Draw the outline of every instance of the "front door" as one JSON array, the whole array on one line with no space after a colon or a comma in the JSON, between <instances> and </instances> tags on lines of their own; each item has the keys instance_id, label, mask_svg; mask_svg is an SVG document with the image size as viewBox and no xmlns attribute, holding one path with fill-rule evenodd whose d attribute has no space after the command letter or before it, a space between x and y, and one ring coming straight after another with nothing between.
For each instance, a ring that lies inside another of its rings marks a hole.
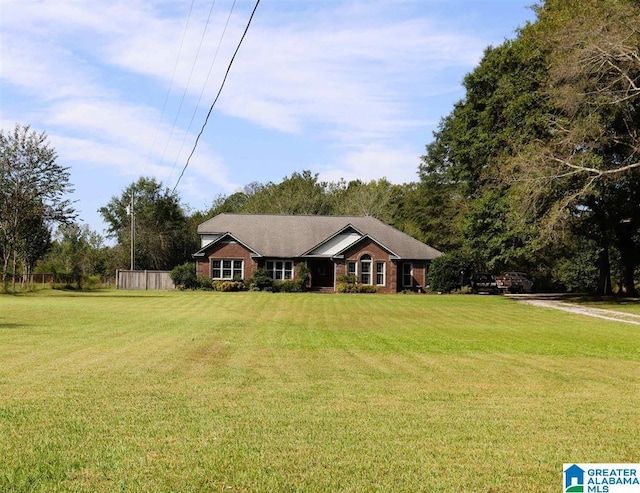
<instances>
[{"instance_id":1,"label":"front door","mask_svg":"<svg viewBox=\"0 0 640 493\"><path fill-rule=\"evenodd\" d=\"M312 287L334 287L334 265L332 261L327 259L309 259L307 264L311 274L311 283Z\"/></svg>"}]
</instances>

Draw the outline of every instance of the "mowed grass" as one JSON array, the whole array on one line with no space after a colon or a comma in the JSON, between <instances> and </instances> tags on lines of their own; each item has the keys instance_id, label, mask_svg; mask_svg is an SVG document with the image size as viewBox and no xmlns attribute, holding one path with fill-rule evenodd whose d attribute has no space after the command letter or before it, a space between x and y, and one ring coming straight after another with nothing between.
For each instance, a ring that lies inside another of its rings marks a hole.
<instances>
[{"instance_id":1,"label":"mowed grass","mask_svg":"<svg viewBox=\"0 0 640 493\"><path fill-rule=\"evenodd\" d=\"M640 299L636 298L622 298L620 299L612 297L606 297L608 298L597 300L579 298L572 300L567 300L581 304L598 308L624 312L640 315Z\"/></svg>"},{"instance_id":2,"label":"mowed grass","mask_svg":"<svg viewBox=\"0 0 640 493\"><path fill-rule=\"evenodd\" d=\"M561 488L563 462L637 462L640 455L640 333L639 327L529 306L501 297L461 296L341 295L190 292L108 292L91 294L52 292L0 297L0 492L125 491L137 492L294 491L556 492Z\"/></svg>"}]
</instances>

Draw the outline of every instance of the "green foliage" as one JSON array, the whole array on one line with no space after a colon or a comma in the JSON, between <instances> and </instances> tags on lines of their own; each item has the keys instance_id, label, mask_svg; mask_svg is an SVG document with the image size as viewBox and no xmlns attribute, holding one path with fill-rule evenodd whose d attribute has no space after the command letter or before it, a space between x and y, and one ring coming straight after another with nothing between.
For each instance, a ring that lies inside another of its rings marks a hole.
<instances>
[{"instance_id":1,"label":"green foliage","mask_svg":"<svg viewBox=\"0 0 640 493\"><path fill-rule=\"evenodd\" d=\"M100 276L98 275L89 275L87 276L86 276L83 282L83 288L91 290L91 289L95 289L102 285L102 280Z\"/></svg>"},{"instance_id":2,"label":"green foliage","mask_svg":"<svg viewBox=\"0 0 640 493\"><path fill-rule=\"evenodd\" d=\"M303 292L303 285L300 280L294 279L289 279L287 280L277 280L273 282L272 289L273 292Z\"/></svg>"},{"instance_id":3,"label":"green foliage","mask_svg":"<svg viewBox=\"0 0 640 493\"><path fill-rule=\"evenodd\" d=\"M450 251L463 247L463 228L464 214L468 207L468 200L459 192L456 185L436 175L428 175L420 183L404 185L403 193L398 195L396 213L393 219L393 226L422 241L442 251Z\"/></svg>"},{"instance_id":4,"label":"green foliage","mask_svg":"<svg viewBox=\"0 0 640 493\"><path fill-rule=\"evenodd\" d=\"M580 241L571 249L572 251L559 261L554 272L554 280L561 284L567 292L588 293L595 293L598 287L599 265L599 253L593 242L588 242L584 240Z\"/></svg>"},{"instance_id":5,"label":"green foliage","mask_svg":"<svg viewBox=\"0 0 640 493\"><path fill-rule=\"evenodd\" d=\"M187 218L177 195L152 178L142 178L130 185L118 196L113 197L107 205L98 209L108 226L108 236L116 240L122 249L129 249L131 242L131 203L133 194L133 206L135 225L135 269L169 270L189 259L191 254L198 249L198 245L195 227ZM128 267L128 260L119 268Z\"/></svg>"},{"instance_id":6,"label":"green foliage","mask_svg":"<svg viewBox=\"0 0 640 493\"><path fill-rule=\"evenodd\" d=\"M357 278L354 276L346 275L342 275L338 277L336 285L336 292L339 293L356 294L377 293L378 289L377 286L371 285L361 284L357 282Z\"/></svg>"},{"instance_id":7,"label":"green foliage","mask_svg":"<svg viewBox=\"0 0 640 493\"><path fill-rule=\"evenodd\" d=\"M57 280L64 276L66 284L75 284L76 288L81 289L87 287L87 284L97 284L89 278L96 278L100 279L107 277L108 252L103 243L102 237L85 225L71 223L60 226L56 232L55 237L50 250L43 260L38 263L34 270L38 272L53 273Z\"/></svg>"},{"instance_id":8,"label":"green foliage","mask_svg":"<svg viewBox=\"0 0 640 493\"><path fill-rule=\"evenodd\" d=\"M631 0L573 2L569 0L547 0L536 8L538 19L522 28L515 39L487 49L481 62L464 80L466 95L442 121L420 165L420 187L405 194L395 224L447 252L474 252L474 263L498 270L506 268L538 271L549 285L560 280L571 290L583 283L570 277L594 277L581 268L577 269L565 245L566 237L580 236L581 256L587 258L601 251L620 262L610 270L620 270L620 292L632 295L640 256L640 169L637 137L639 131L640 95L638 88L640 33L631 27L640 24L640 7ZM612 286L608 260L599 262L600 270L599 290Z\"/></svg>"},{"instance_id":9,"label":"green foliage","mask_svg":"<svg viewBox=\"0 0 640 493\"><path fill-rule=\"evenodd\" d=\"M49 145L47 134L30 131L30 127L16 124L13 131L0 130L0 262L0 272L4 291L8 289L9 273L16 274L20 270L27 275L38 259L42 258L50 245L50 224L55 223L64 223L74 219L76 214L70 200L63 198L73 191L69 178L68 169L58 164L56 151Z\"/></svg>"},{"instance_id":10,"label":"green foliage","mask_svg":"<svg viewBox=\"0 0 640 493\"><path fill-rule=\"evenodd\" d=\"M512 175L508 165L510 157L522 146L547 134L544 119L547 111L546 102L538 91L547 76L544 55L528 37L522 36L499 46L487 48L479 66L465 78L466 97L455 105L453 111L443 119L420 165L420 184L404 196L401 211L400 223L412 229L418 228L422 233L419 238L447 253L458 250L477 252L477 263L497 266L520 261L523 252L517 250L527 243L527 234L519 229L520 222L515 219L518 204L508 192Z\"/></svg>"},{"instance_id":11,"label":"green foliage","mask_svg":"<svg viewBox=\"0 0 640 493\"><path fill-rule=\"evenodd\" d=\"M348 183L342 180L336 183L329 184L327 193L328 199L331 203L331 214L340 215L373 216L387 223L392 223L397 209L399 199L403 192L403 186L394 184L383 178L366 182L359 180L353 180Z\"/></svg>"},{"instance_id":12,"label":"green foliage","mask_svg":"<svg viewBox=\"0 0 640 493\"><path fill-rule=\"evenodd\" d=\"M213 284L214 281L209 277L205 276L197 276L196 279L194 286L194 289L205 290L205 291L209 290L213 290L216 288Z\"/></svg>"},{"instance_id":13,"label":"green foliage","mask_svg":"<svg viewBox=\"0 0 640 493\"><path fill-rule=\"evenodd\" d=\"M461 289L466 283L469 276L472 260L470 257L459 252L451 252L443 255L435 259L431 262L428 275L430 290L434 292L450 293Z\"/></svg>"},{"instance_id":14,"label":"green foliage","mask_svg":"<svg viewBox=\"0 0 640 493\"><path fill-rule=\"evenodd\" d=\"M269 273L266 269L260 268L253 272L252 277L248 281L251 290L255 290L264 291L268 291L272 290L273 284L274 282Z\"/></svg>"},{"instance_id":15,"label":"green foliage","mask_svg":"<svg viewBox=\"0 0 640 493\"><path fill-rule=\"evenodd\" d=\"M296 281L300 284L300 290L302 291L306 290L309 286L311 281L311 273L305 262L301 262L296 265L295 272L295 277Z\"/></svg>"},{"instance_id":16,"label":"green foliage","mask_svg":"<svg viewBox=\"0 0 640 493\"><path fill-rule=\"evenodd\" d=\"M214 206L216 213L223 212L263 213L282 214L305 214L310 215L331 213L330 203L327 197L327 183L318 181L318 174L313 175L309 170L305 170L301 173L295 172L289 177L285 177L281 182L276 184L271 182L266 184L252 183L246 186L243 191L234 194L226 198L219 197Z\"/></svg>"},{"instance_id":17,"label":"green foliage","mask_svg":"<svg viewBox=\"0 0 640 493\"><path fill-rule=\"evenodd\" d=\"M376 286L370 285L366 285L355 283L340 283L340 282L336 284L336 292L345 294L370 294L377 293L378 290Z\"/></svg>"},{"instance_id":18,"label":"green foliage","mask_svg":"<svg viewBox=\"0 0 640 493\"><path fill-rule=\"evenodd\" d=\"M540 217L540 229L551 242L559 230L570 230L596 241L598 251L614 252L608 248L613 245L619 256L620 288L622 293L635 294L634 279L640 253L640 242L637 238L640 228L640 167L637 143L640 130L640 94L637 87L640 60L637 55L640 45L640 31L631 27L640 24L640 9L637 2L626 0L606 2L588 0L579 4L565 0L548 0L538 11L538 21L529 30L547 55L548 81L540 92L549 102L551 109L547 122L550 132L549 137L535 142L523 151L516 162L523 178L519 186L525 204ZM600 277L609 277L609 272L603 272Z\"/></svg>"},{"instance_id":19,"label":"green foliage","mask_svg":"<svg viewBox=\"0 0 640 493\"><path fill-rule=\"evenodd\" d=\"M443 119L432 143L427 146L427 152L420 167L421 178L424 182L433 174L442 176L442 183L455 183L464 196L474 196L500 172L499 166L514 150L520 143L533 140L545 133L544 117L546 105L538 90L544 82L546 67L544 57L535 44L522 37L512 41L507 41L500 46L487 48L478 67L465 78L466 97L455 106L451 114Z\"/></svg>"},{"instance_id":20,"label":"green foliage","mask_svg":"<svg viewBox=\"0 0 640 493\"><path fill-rule=\"evenodd\" d=\"M304 263L299 263L296 267L295 279L279 280L273 280L267 270L263 268L257 269L253 274L251 278L247 280L245 284L250 290L255 291L288 292L302 292L306 290L310 277L310 272Z\"/></svg>"},{"instance_id":21,"label":"green foliage","mask_svg":"<svg viewBox=\"0 0 640 493\"><path fill-rule=\"evenodd\" d=\"M353 275L348 275L344 274L346 275L341 275L337 277L337 281L341 283L350 284L356 284L357 282L357 277Z\"/></svg>"},{"instance_id":22,"label":"green foliage","mask_svg":"<svg viewBox=\"0 0 640 493\"><path fill-rule=\"evenodd\" d=\"M217 280L212 282L212 286L215 291L226 292L230 292L247 291L247 285L241 281L221 281Z\"/></svg>"},{"instance_id":23,"label":"green foliage","mask_svg":"<svg viewBox=\"0 0 640 493\"><path fill-rule=\"evenodd\" d=\"M251 183L245 186L242 191L226 196L218 196L205 216L210 217L223 212L240 213L256 213L314 215L366 215L374 217L393 224L395 214L404 192L404 186L393 184L386 179L373 180L369 182L358 180L347 182L343 180L333 183L319 181L317 174L313 174L307 169L299 173L295 172L289 177L284 177L280 183Z\"/></svg>"},{"instance_id":24,"label":"green foliage","mask_svg":"<svg viewBox=\"0 0 640 493\"><path fill-rule=\"evenodd\" d=\"M532 237L534 234L512 211L513 197L507 192L486 190L483 194L475 199L466 215L464 227L465 251L469 251L476 269L498 272L506 270L525 270L534 256Z\"/></svg>"},{"instance_id":25,"label":"green foliage","mask_svg":"<svg viewBox=\"0 0 640 493\"><path fill-rule=\"evenodd\" d=\"M200 286L200 283L196 276L194 264L192 262L182 264L173 268L170 273L171 278L177 288L186 289L195 289Z\"/></svg>"}]
</instances>

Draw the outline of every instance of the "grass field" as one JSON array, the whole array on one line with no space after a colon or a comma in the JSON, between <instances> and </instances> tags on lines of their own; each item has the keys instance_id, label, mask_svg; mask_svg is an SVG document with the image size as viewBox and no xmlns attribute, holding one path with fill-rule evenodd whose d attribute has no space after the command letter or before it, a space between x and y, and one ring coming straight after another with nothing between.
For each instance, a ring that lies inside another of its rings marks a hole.
<instances>
[{"instance_id":1,"label":"grass field","mask_svg":"<svg viewBox=\"0 0 640 493\"><path fill-rule=\"evenodd\" d=\"M640 315L640 303L637 298L635 299L617 299L614 297L609 297L602 300L579 300L578 303L597 308L608 309L636 314Z\"/></svg>"},{"instance_id":2,"label":"grass field","mask_svg":"<svg viewBox=\"0 0 640 493\"><path fill-rule=\"evenodd\" d=\"M124 292L80 293L48 291L20 296L0 296L0 492L114 492L304 491L555 492L562 488L562 462L638 462L640 447L640 327L523 305L503 297L462 296L338 295L193 292Z\"/></svg>"}]
</instances>

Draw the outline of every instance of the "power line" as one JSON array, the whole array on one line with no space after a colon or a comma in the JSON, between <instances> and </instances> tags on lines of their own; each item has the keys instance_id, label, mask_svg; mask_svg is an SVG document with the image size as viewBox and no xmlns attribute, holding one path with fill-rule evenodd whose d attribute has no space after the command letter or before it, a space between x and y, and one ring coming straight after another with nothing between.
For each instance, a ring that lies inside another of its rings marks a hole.
<instances>
[{"instance_id":1,"label":"power line","mask_svg":"<svg viewBox=\"0 0 640 493\"><path fill-rule=\"evenodd\" d=\"M201 129L195 140L192 150L172 191L174 193L184 174L190 162L191 157L193 156L197 147L199 140L203 133L215 105L223 89L232 65L246 35L250 26L255 13L260 2L260 0L256 0L255 5L247 23L246 27L229 63L223 79L217 94L212 104L211 105Z\"/></svg>"},{"instance_id":2,"label":"power line","mask_svg":"<svg viewBox=\"0 0 640 493\"><path fill-rule=\"evenodd\" d=\"M155 133L154 138L145 163L145 171L156 143L159 131L165 112L169 97L174 81L179 61L181 55L189 24L195 0L192 0L183 32L179 48L174 65L170 83L167 90L161 112L161 114Z\"/></svg>"},{"instance_id":3,"label":"power line","mask_svg":"<svg viewBox=\"0 0 640 493\"><path fill-rule=\"evenodd\" d=\"M184 133L183 139L179 150L177 154L168 179L170 179L184 147L188 135L196 115L205 90L209 80L215 64L225 35L237 0L234 0L230 10L216 49L205 80L203 85L197 102L192 113L192 115L187 128Z\"/></svg>"},{"instance_id":4,"label":"power line","mask_svg":"<svg viewBox=\"0 0 640 493\"><path fill-rule=\"evenodd\" d=\"M198 48L186 83L174 121L161 158L161 162L163 161L172 137L187 93L198 59L205 37L216 1L217 0L213 0L211 4L206 22L203 30Z\"/></svg>"}]
</instances>

